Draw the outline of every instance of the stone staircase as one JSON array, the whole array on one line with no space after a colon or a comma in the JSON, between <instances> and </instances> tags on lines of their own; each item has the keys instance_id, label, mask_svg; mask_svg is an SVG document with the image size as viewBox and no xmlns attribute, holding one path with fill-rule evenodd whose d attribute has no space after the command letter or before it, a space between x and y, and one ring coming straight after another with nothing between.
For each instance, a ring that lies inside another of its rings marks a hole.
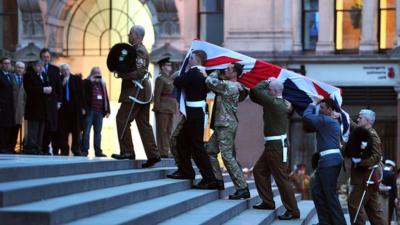
<instances>
[{"instance_id":1,"label":"stone staircase","mask_svg":"<svg viewBox=\"0 0 400 225\"><path fill-rule=\"evenodd\" d=\"M273 187L277 209L273 210L255 210L250 207L258 202L259 198L253 181L249 181L251 192L251 198L246 200L228 200L227 196L235 191L229 176L225 176L225 191L191 189L191 181L168 179L165 175L175 170L174 160L164 160L152 168L146 169L140 168L141 160L132 161L78 157L65 157L0 155L0 224L22 224L26 225L69 224L107 225L116 224L169 224L173 225L200 224L297 224L309 224L315 216L315 210L312 201L301 201L299 195L296 196L301 212L301 219L291 221L278 221L276 216L284 212L277 187ZM200 180L201 176L196 176L196 181Z\"/></svg>"}]
</instances>

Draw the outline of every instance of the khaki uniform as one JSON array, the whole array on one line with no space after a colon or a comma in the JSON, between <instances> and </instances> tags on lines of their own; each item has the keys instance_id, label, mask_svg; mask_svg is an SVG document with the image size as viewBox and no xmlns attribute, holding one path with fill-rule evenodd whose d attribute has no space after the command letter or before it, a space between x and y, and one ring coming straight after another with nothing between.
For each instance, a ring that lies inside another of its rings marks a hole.
<instances>
[{"instance_id":1,"label":"khaki uniform","mask_svg":"<svg viewBox=\"0 0 400 225\"><path fill-rule=\"evenodd\" d=\"M135 155L134 148L132 141L130 125L133 120L135 120L139 131L147 158L150 159L159 158L159 153L155 141L152 127L149 122L150 104L141 104L135 103L131 116L128 119L129 112L133 102L129 99L129 95L135 97L138 91L138 100L145 101L151 98L151 84L148 78L145 77L149 63L149 56L147 51L141 43L136 46L137 62L137 69L131 73L127 74L118 74L122 78L121 91L119 101L121 105L116 117L117 129L121 154L127 153ZM132 81L135 80L141 81L143 88L140 90ZM127 119L130 120L122 138L120 138Z\"/></svg>"},{"instance_id":2,"label":"khaki uniform","mask_svg":"<svg viewBox=\"0 0 400 225\"><path fill-rule=\"evenodd\" d=\"M174 115L177 109L177 102L175 96L173 96L173 91L174 87L173 82L173 78L167 74L161 73L159 77L156 79L154 93L154 104L153 111L155 112L156 122L156 131L157 143L161 156L168 156L170 149L170 145L169 141L171 137L172 132L173 120Z\"/></svg>"},{"instance_id":3,"label":"khaki uniform","mask_svg":"<svg viewBox=\"0 0 400 225\"><path fill-rule=\"evenodd\" d=\"M294 216L299 216L300 212L298 208L293 189L290 183L288 175L289 173L287 162L283 162L283 148L281 140L277 140L275 141L269 141L265 142L265 149L255 165L253 172L258 193L263 201L265 203L270 206L275 206L275 204L271 187L271 175L273 176L279 190L284 207ZM289 111L284 99L275 97L269 96L267 90L268 82L262 81L251 89L250 96L251 100L263 107L264 133L265 137L281 135L285 135L288 124L288 117Z\"/></svg>"},{"instance_id":4,"label":"khaki uniform","mask_svg":"<svg viewBox=\"0 0 400 225\"><path fill-rule=\"evenodd\" d=\"M236 159L235 153L234 144L238 122L236 115L239 99L239 92L238 83L231 81L218 79L218 72L213 72L206 80L206 84L209 89L215 92L216 96L214 104L215 110L215 115L211 115L215 118L214 127L214 132L209 141L207 147L207 152L210 158L211 164L215 175L218 180L223 180L223 177L217 157L218 153L221 152L222 159L227 170L234 184L236 189L243 189L248 187L241 167Z\"/></svg>"},{"instance_id":5,"label":"khaki uniform","mask_svg":"<svg viewBox=\"0 0 400 225\"><path fill-rule=\"evenodd\" d=\"M360 211L355 225L364 225L367 218L367 215L371 224L378 225L386 225L387 223L385 220L383 212L383 208L379 200L379 191L375 189L373 185L369 185L366 192L363 202L363 206ZM351 221L353 222L363 193L365 189L365 185L368 178L371 172L370 168L365 170L358 168L354 165L352 165L351 172L351 182L352 188L348 200L348 205ZM381 141L377 133L373 128L367 129L370 131L373 139L372 154L369 158L363 160L357 165L368 167L375 165L379 163L381 158ZM352 129L355 125L356 127L355 123L352 123ZM381 176L378 173L377 176Z\"/></svg>"}]
</instances>

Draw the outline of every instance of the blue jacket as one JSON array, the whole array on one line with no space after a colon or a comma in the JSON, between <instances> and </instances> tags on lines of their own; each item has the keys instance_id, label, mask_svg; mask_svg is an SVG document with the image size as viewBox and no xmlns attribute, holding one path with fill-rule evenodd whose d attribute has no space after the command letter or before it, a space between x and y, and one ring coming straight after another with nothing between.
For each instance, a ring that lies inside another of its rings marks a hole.
<instances>
[{"instance_id":1,"label":"blue jacket","mask_svg":"<svg viewBox=\"0 0 400 225\"><path fill-rule=\"evenodd\" d=\"M314 114L315 108L315 104L310 104L306 109L303 114L303 119L310 123L316 130L317 146L317 151L319 152L330 149L340 149L340 141L341 131L339 122L335 119L330 116L318 114ZM318 167L326 167L335 166L342 163L342 158L341 154L330 154L321 157L318 164Z\"/></svg>"}]
</instances>

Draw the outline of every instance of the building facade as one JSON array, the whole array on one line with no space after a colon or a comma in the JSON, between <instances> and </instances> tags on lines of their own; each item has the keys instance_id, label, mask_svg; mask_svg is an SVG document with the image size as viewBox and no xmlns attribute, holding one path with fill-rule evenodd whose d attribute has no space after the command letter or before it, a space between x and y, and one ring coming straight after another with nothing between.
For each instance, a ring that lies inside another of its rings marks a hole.
<instances>
[{"instance_id":1,"label":"building facade","mask_svg":"<svg viewBox=\"0 0 400 225\"><path fill-rule=\"evenodd\" d=\"M179 66L192 40L198 38L301 73L311 78L320 80L342 88L344 97L343 106L354 119L360 109L368 107L377 112L376 128L383 141L384 158L393 159L400 164L400 149L399 145L400 133L400 80L399 76L400 44L400 0L276 0L254 1L228 0L2 0L0 6L0 26L4 32L0 37L0 55L11 57L15 60L31 61L37 59L39 48L48 47L56 56L56 63L70 63L74 73L82 73L85 77L93 65L99 65L106 72L106 57L111 46L120 42L127 42L128 29L134 24L140 24L146 27L146 35L144 43L151 53L153 63L167 55ZM251 167L263 149L261 109L247 99L239 108L239 118L240 122L237 140L238 156L244 166ZM303 133L301 119L299 115L292 117L289 132L291 144L291 164L308 162L315 147L314 134ZM116 100L119 92L120 81L113 78L113 74L105 74L112 101ZM155 75L158 68L154 68Z\"/></svg>"}]
</instances>

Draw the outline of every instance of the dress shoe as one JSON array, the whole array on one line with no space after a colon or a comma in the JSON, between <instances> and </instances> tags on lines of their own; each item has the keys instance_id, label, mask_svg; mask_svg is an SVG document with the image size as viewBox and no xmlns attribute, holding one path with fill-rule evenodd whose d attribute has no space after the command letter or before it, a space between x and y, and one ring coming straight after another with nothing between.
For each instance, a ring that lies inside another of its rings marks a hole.
<instances>
[{"instance_id":1,"label":"dress shoe","mask_svg":"<svg viewBox=\"0 0 400 225\"><path fill-rule=\"evenodd\" d=\"M224 186L224 181L222 180L217 180L217 189L220 190L224 190L225 189Z\"/></svg>"},{"instance_id":2,"label":"dress shoe","mask_svg":"<svg viewBox=\"0 0 400 225\"><path fill-rule=\"evenodd\" d=\"M82 152L82 156L88 156L88 152L86 151L82 151L81 154Z\"/></svg>"},{"instance_id":3,"label":"dress shoe","mask_svg":"<svg viewBox=\"0 0 400 225\"><path fill-rule=\"evenodd\" d=\"M164 158L170 158L170 156L168 155L162 155L159 157Z\"/></svg>"},{"instance_id":4,"label":"dress shoe","mask_svg":"<svg viewBox=\"0 0 400 225\"><path fill-rule=\"evenodd\" d=\"M98 153L94 155L97 157L106 157L108 156L102 153Z\"/></svg>"},{"instance_id":5,"label":"dress shoe","mask_svg":"<svg viewBox=\"0 0 400 225\"><path fill-rule=\"evenodd\" d=\"M128 153L125 153L121 154L112 154L111 158L112 156L112 158L120 160L125 159L135 160L135 156Z\"/></svg>"},{"instance_id":6,"label":"dress shoe","mask_svg":"<svg viewBox=\"0 0 400 225\"><path fill-rule=\"evenodd\" d=\"M285 213L277 217L281 220L289 220L296 219L300 218L299 214L298 216L294 216L293 214L288 211L285 212Z\"/></svg>"},{"instance_id":7,"label":"dress shoe","mask_svg":"<svg viewBox=\"0 0 400 225\"><path fill-rule=\"evenodd\" d=\"M160 157L156 157L158 158L153 158L149 159L144 163L142 164L142 168L147 168L151 167L162 160L161 159Z\"/></svg>"},{"instance_id":8,"label":"dress shoe","mask_svg":"<svg viewBox=\"0 0 400 225\"><path fill-rule=\"evenodd\" d=\"M198 189L217 189L218 187L217 182L215 181L205 181L203 178L199 183L193 186L193 188Z\"/></svg>"},{"instance_id":9,"label":"dress shoe","mask_svg":"<svg viewBox=\"0 0 400 225\"><path fill-rule=\"evenodd\" d=\"M260 203L256 205L253 205L253 208L256 209L267 210L271 210L275 209L275 206L272 206L267 204L263 202Z\"/></svg>"},{"instance_id":10,"label":"dress shoe","mask_svg":"<svg viewBox=\"0 0 400 225\"><path fill-rule=\"evenodd\" d=\"M238 189L234 194L229 195L229 199L233 200L246 199L250 198L250 193L248 187L242 189Z\"/></svg>"},{"instance_id":11,"label":"dress shoe","mask_svg":"<svg viewBox=\"0 0 400 225\"><path fill-rule=\"evenodd\" d=\"M169 174L168 173L167 178L178 179L194 179L193 177L189 176L188 176L184 174L179 170L176 171L171 174Z\"/></svg>"}]
</instances>

